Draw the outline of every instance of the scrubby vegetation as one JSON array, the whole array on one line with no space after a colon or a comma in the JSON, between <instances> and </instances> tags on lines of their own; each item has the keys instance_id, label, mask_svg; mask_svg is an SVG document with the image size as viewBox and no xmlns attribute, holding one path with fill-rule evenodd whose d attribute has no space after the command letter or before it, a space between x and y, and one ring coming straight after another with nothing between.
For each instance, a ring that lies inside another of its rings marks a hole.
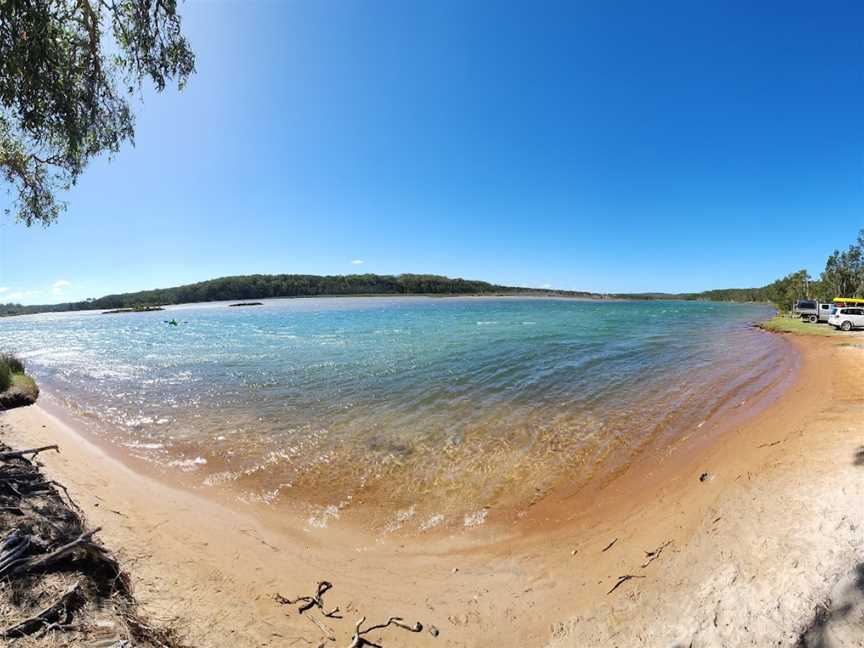
<instances>
[{"instance_id":1,"label":"scrubby vegetation","mask_svg":"<svg viewBox=\"0 0 864 648\"><path fill-rule=\"evenodd\" d=\"M37 400L39 392L38 387L33 379L25 374L25 365L21 360L13 355L4 353L0 355L0 409L30 404Z\"/></svg>"},{"instance_id":2,"label":"scrubby vegetation","mask_svg":"<svg viewBox=\"0 0 864 648\"><path fill-rule=\"evenodd\" d=\"M143 306L139 305L131 308L124 308L105 311L101 314L115 314L132 313L145 312L162 311L165 309L160 306Z\"/></svg>"},{"instance_id":3,"label":"scrubby vegetation","mask_svg":"<svg viewBox=\"0 0 864 648\"><path fill-rule=\"evenodd\" d=\"M95 537L99 530L89 528L77 506L63 486L47 478L34 461L39 452L60 451L57 445L15 451L0 442L0 577L4 581L0 593L0 644L23 647L92 646L171 648L180 646L175 631L147 623L139 616L137 603L131 592L130 579L117 560Z\"/></svg>"},{"instance_id":4,"label":"scrubby vegetation","mask_svg":"<svg viewBox=\"0 0 864 648\"><path fill-rule=\"evenodd\" d=\"M23 375L25 370L24 363L16 357L10 354L2 353L0 356L0 393L10 388L13 382L13 376L19 374Z\"/></svg>"}]
</instances>

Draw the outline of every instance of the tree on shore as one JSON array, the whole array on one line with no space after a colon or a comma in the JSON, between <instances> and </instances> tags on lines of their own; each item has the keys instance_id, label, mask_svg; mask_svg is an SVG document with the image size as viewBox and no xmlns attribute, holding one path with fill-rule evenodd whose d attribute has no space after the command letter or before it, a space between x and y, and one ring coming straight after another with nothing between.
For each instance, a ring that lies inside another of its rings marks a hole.
<instances>
[{"instance_id":1,"label":"tree on shore","mask_svg":"<svg viewBox=\"0 0 864 648\"><path fill-rule=\"evenodd\" d=\"M827 293L833 293L833 296L854 297L864 297L864 229L859 234L857 240L845 251L834 250L833 254L828 257L825 268L821 276L822 283Z\"/></svg>"},{"instance_id":2,"label":"tree on shore","mask_svg":"<svg viewBox=\"0 0 864 648\"><path fill-rule=\"evenodd\" d=\"M13 201L4 210L26 225L53 223L66 206L57 194L74 185L90 160L100 154L115 154L124 142L134 142L134 116L129 100L148 78L159 92L174 80L181 90L195 68L195 57L182 31L176 0L0 0L0 171Z\"/></svg>"},{"instance_id":3,"label":"tree on shore","mask_svg":"<svg viewBox=\"0 0 864 648\"><path fill-rule=\"evenodd\" d=\"M802 269L775 281L764 288L766 297L780 309L786 311L790 310L797 299L810 298L814 296L814 291L817 287L806 270Z\"/></svg>"}]
</instances>

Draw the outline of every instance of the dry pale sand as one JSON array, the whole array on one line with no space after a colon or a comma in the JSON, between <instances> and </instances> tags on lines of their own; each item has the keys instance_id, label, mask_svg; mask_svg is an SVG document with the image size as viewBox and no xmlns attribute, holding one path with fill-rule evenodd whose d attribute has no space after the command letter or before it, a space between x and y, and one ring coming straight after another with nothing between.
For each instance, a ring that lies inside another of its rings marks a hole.
<instances>
[{"instance_id":1,"label":"dry pale sand","mask_svg":"<svg viewBox=\"0 0 864 648\"><path fill-rule=\"evenodd\" d=\"M569 494L565 484L545 496L512 528L481 527L456 537L371 537L362 532L336 528L311 532L276 514L244 512L141 475L36 405L0 415L4 441L19 448L58 442L63 453L39 455L48 474L66 484L108 546L114 548L133 576L138 598L151 616L178 621L189 643L196 646L348 646L355 620L364 614L377 623L394 614L438 628L440 635L392 630L377 636L385 648L404 646L792 646L816 619L805 646L864 646L864 607L860 602L864 573L854 571L864 556L864 349L839 344L864 339L853 337L790 339L801 353L800 370L791 387L768 408L712 436L711 443L690 444L666 455L652 456L597 492ZM277 591L287 596L311 593L317 580L335 583L325 602L342 607L343 620L325 619L316 611L301 616L272 599ZM624 574L635 576L607 594ZM663 546L651 562L645 553Z\"/></svg>"}]
</instances>

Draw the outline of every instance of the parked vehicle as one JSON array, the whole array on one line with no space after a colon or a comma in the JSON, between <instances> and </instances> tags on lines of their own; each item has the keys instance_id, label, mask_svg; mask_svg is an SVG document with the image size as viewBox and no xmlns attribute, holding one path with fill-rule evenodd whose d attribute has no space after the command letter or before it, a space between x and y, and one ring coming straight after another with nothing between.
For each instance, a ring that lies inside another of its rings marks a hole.
<instances>
[{"instance_id":1,"label":"parked vehicle","mask_svg":"<svg viewBox=\"0 0 864 648\"><path fill-rule=\"evenodd\" d=\"M815 300L800 300L795 302L793 309L793 313L802 318L812 323L823 322L827 322L831 313L832 308L832 304L819 302Z\"/></svg>"},{"instance_id":2,"label":"parked vehicle","mask_svg":"<svg viewBox=\"0 0 864 648\"><path fill-rule=\"evenodd\" d=\"M855 328L859 328L864 327L864 308L858 307L845 307L841 308L837 308L830 316L828 320L829 325L844 331L849 331Z\"/></svg>"},{"instance_id":3,"label":"parked vehicle","mask_svg":"<svg viewBox=\"0 0 864 648\"><path fill-rule=\"evenodd\" d=\"M797 300L793 307L793 313L803 319L807 319L811 315L818 315L818 302L814 300Z\"/></svg>"},{"instance_id":4,"label":"parked vehicle","mask_svg":"<svg viewBox=\"0 0 864 648\"><path fill-rule=\"evenodd\" d=\"M828 322L830 316L835 308L835 306L830 303L825 303L819 302L818 307L818 313L816 321L821 322ZM814 320L810 319L811 323Z\"/></svg>"}]
</instances>

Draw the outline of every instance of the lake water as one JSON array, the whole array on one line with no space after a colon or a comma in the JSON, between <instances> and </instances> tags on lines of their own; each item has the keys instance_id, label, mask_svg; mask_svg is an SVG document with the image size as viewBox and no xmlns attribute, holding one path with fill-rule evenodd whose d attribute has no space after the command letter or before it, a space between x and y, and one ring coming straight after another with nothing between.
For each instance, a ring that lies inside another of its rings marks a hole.
<instances>
[{"instance_id":1,"label":"lake water","mask_svg":"<svg viewBox=\"0 0 864 648\"><path fill-rule=\"evenodd\" d=\"M363 520L387 532L483 524L489 506L521 506L562 478L576 487L627 463L648 445L671 445L684 434L695 434L710 415L736 406L777 381L790 365L783 342L748 326L772 312L764 306L692 302L612 302L508 298L333 298L274 300L257 307L237 308L214 304L174 307L162 312L110 315L88 312L0 319L0 348L20 353L41 386L91 424L94 434L196 488L220 490L246 500L297 509L311 527L324 527L340 518Z\"/></svg>"}]
</instances>

